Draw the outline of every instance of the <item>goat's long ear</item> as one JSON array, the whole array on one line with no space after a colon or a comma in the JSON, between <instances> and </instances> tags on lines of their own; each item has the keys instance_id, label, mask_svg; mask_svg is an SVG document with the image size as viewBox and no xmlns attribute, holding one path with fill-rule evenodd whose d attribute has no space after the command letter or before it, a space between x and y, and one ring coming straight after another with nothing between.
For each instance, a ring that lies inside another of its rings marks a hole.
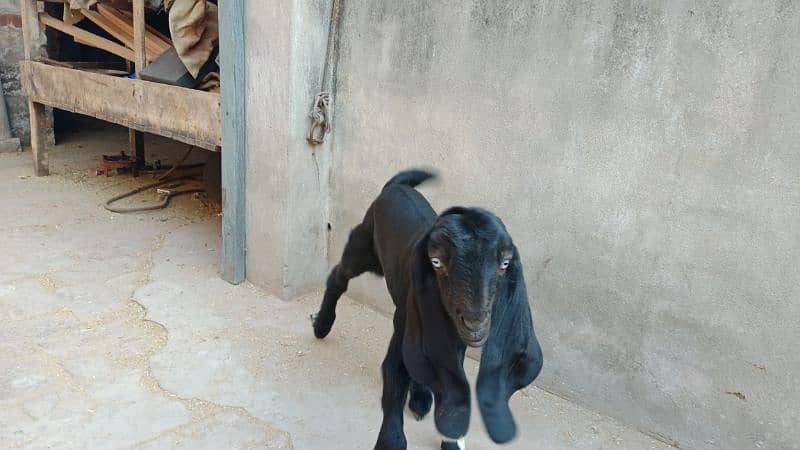
<instances>
[{"instance_id":1,"label":"goat's long ear","mask_svg":"<svg viewBox=\"0 0 800 450\"><path fill-rule=\"evenodd\" d=\"M508 403L511 396L518 390L530 384L538 375L542 366L542 352L534 332L531 314L522 269L518 252L514 248L514 255L494 307L489 338L482 352L476 388L479 406L487 432L495 443L506 443L516 436L516 426Z\"/></svg>"},{"instance_id":2,"label":"goat's long ear","mask_svg":"<svg viewBox=\"0 0 800 450\"><path fill-rule=\"evenodd\" d=\"M427 253L427 236L417 244L410 262L411 280L411 289L406 306L405 324L403 344L403 357L407 370L416 381L430 387L433 392L435 400L434 418L437 430L448 438L457 439L465 436L469 425L471 402L470 388L463 369L463 361L465 349L449 316L443 306L435 273L431 267Z\"/></svg>"},{"instance_id":3,"label":"goat's long ear","mask_svg":"<svg viewBox=\"0 0 800 450\"><path fill-rule=\"evenodd\" d=\"M428 240L427 235L417 244L409 261L408 273L410 274L410 288L407 299L404 329L403 348L403 358L409 372L416 376L418 382L426 384L430 386L436 375L433 365L426 354L424 348L428 340L425 331L425 323L423 323L421 307L427 304L441 302L433 271L422 257L422 249L426 248Z\"/></svg>"}]
</instances>

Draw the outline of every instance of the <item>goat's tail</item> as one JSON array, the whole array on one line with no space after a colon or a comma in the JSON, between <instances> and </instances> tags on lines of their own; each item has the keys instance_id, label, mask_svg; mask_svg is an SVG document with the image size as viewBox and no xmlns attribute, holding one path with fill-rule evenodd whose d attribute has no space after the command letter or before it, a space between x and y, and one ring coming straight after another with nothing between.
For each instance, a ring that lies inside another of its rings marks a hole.
<instances>
[{"instance_id":1,"label":"goat's tail","mask_svg":"<svg viewBox=\"0 0 800 450\"><path fill-rule=\"evenodd\" d=\"M393 185L406 185L411 187L415 187L428 180L436 177L435 173L429 171L417 169L413 169L409 170L403 171L393 177L384 185L383 190Z\"/></svg>"}]
</instances>

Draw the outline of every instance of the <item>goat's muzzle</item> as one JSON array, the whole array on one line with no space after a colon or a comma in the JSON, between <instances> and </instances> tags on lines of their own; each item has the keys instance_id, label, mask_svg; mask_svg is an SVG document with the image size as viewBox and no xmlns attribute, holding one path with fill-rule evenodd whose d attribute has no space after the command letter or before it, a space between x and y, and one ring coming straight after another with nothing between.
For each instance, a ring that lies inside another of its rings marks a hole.
<instances>
[{"instance_id":1,"label":"goat's muzzle","mask_svg":"<svg viewBox=\"0 0 800 450\"><path fill-rule=\"evenodd\" d=\"M460 336L465 345L472 347L480 347L484 345L489 335L490 321L490 314L482 314L467 318L466 315L461 315L457 327Z\"/></svg>"}]
</instances>

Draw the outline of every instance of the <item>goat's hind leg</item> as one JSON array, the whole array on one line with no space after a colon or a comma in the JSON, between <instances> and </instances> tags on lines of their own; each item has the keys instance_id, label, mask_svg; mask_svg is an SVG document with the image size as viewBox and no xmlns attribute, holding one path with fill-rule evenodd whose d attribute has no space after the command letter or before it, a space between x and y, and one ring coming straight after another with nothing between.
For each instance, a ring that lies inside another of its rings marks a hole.
<instances>
[{"instance_id":1,"label":"goat's hind leg","mask_svg":"<svg viewBox=\"0 0 800 450\"><path fill-rule=\"evenodd\" d=\"M327 280L325 293L318 313L312 316L314 332L316 337L321 339L327 336L331 329L336 317L335 311L339 298L347 289L349 280L358 276L367 271L382 274L381 266L373 248L372 232L364 224L360 224L352 230L345 247L340 263L333 268Z\"/></svg>"}]
</instances>

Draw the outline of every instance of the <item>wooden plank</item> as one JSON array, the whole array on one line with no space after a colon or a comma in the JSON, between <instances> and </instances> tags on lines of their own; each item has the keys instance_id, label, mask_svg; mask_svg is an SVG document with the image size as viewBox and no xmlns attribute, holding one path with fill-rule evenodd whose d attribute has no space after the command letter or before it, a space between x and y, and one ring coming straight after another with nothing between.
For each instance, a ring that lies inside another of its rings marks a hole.
<instances>
[{"instance_id":1,"label":"wooden plank","mask_svg":"<svg viewBox=\"0 0 800 450\"><path fill-rule=\"evenodd\" d=\"M20 78L24 92L33 101L62 109L87 115L142 131L164 136L216 152L221 143L220 130L220 98L218 94L145 81L111 76L52 66L37 62L21 61L20 66Z\"/></svg>"},{"instance_id":2,"label":"wooden plank","mask_svg":"<svg viewBox=\"0 0 800 450\"><path fill-rule=\"evenodd\" d=\"M130 73L123 62L111 61L56 61L50 58L42 57L39 61L52 65L74 69L87 70L94 70L98 71L102 70L106 70L118 72Z\"/></svg>"},{"instance_id":3,"label":"wooden plank","mask_svg":"<svg viewBox=\"0 0 800 450\"><path fill-rule=\"evenodd\" d=\"M146 28L148 32L156 38L157 38L169 47L173 46L173 43L170 37L162 33L158 30L151 26L146 24ZM132 23L132 13L128 11L111 8L104 4L98 4L98 11L101 11L103 9L114 11Z\"/></svg>"},{"instance_id":4,"label":"wooden plank","mask_svg":"<svg viewBox=\"0 0 800 450\"><path fill-rule=\"evenodd\" d=\"M81 12L86 18L110 34L128 48L132 48L133 42L133 38L132 34L127 32L127 30L121 28L112 23L98 13L90 10L82 9Z\"/></svg>"},{"instance_id":5,"label":"wooden plank","mask_svg":"<svg viewBox=\"0 0 800 450\"><path fill-rule=\"evenodd\" d=\"M139 170L143 168L145 163L144 133L131 128L129 128L128 142L129 152L134 155L135 162L132 168L132 176L137 177L139 176Z\"/></svg>"},{"instance_id":6,"label":"wooden plank","mask_svg":"<svg viewBox=\"0 0 800 450\"><path fill-rule=\"evenodd\" d=\"M112 5L104 3L97 5L97 11L85 9L81 9L81 13L88 19L103 29L110 34L116 39L122 42L128 48L133 49L133 33L132 16L129 12L127 16L121 11L117 9ZM172 46L171 40L151 26L146 25L145 43L148 55L148 60L151 61ZM62 2L68 5L68 0L61 0L57 2ZM124 2L129 0L118 0Z\"/></svg>"},{"instance_id":7,"label":"wooden plank","mask_svg":"<svg viewBox=\"0 0 800 450\"><path fill-rule=\"evenodd\" d=\"M125 13L116 9L103 4L97 4L97 12L110 23L120 29L124 29L133 38L133 17L132 13ZM145 23L145 40L148 50L148 54L152 50L157 52L157 55L148 55L148 60L151 61L172 46L172 41Z\"/></svg>"},{"instance_id":8,"label":"wooden plank","mask_svg":"<svg viewBox=\"0 0 800 450\"><path fill-rule=\"evenodd\" d=\"M45 57L44 57L39 60L41 61L48 64L61 67L70 68L75 68L71 63L67 62L58 61Z\"/></svg>"},{"instance_id":9,"label":"wooden plank","mask_svg":"<svg viewBox=\"0 0 800 450\"><path fill-rule=\"evenodd\" d=\"M245 40L244 23L245 13L244 0L226 0L218 5L220 40L220 60L222 121L221 125L222 139L224 150L221 155L222 173L222 197L223 201L221 271L222 278L235 285L244 281L246 274L246 200L245 195L246 157L246 127Z\"/></svg>"},{"instance_id":10,"label":"wooden plank","mask_svg":"<svg viewBox=\"0 0 800 450\"><path fill-rule=\"evenodd\" d=\"M28 60L34 60L39 58L40 54L40 33L38 13L36 0L20 0L22 26L23 32L23 37L24 57Z\"/></svg>"},{"instance_id":11,"label":"wooden plank","mask_svg":"<svg viewBox=\"0 0 800 450\"><path fill-rule=\"evenodd\" d=\"M133 154L135 162L132 167L132 177L138 177L140 170L144 167L145 163L144 140L144 133L143 133L132 128L128 128L128 142L129 154ZM126 68L128 73L133 72L133 63L126 61Z\"/></svg>"},{"instance_id":12,"label":"wooden plank","mask_svg":"<svg viewBox=\"0 0 800 450\"><path fill-rule=\"evenodd\" d=\"M79 28L72 25L69 25L60 20L54 18L46 13L41 13L39 16L40 21L46 25L56 29L72 36L81 43L104 50L128 60L134 60L135 57L133 51L111 41Z\"/></svg>"},{"instance_id":13,"label":"wooden plank","mask_svg":"<svg viewBox=\"0 0 800 450\"><path fill-rule=\"evenodd\" d=\"M124 15L121 11L103 4L97 4L97 9L98 13L119 27L129 29L132 37L133 34L133 16L131 12L126 12Z\"/></svg>"},{"instance_id":14,"label":"wooden plank","mask_svg":"<svg viewBox=\"0 0 800 450\"><path fill-rule=\"evenodd\" d=\"M83 39L80 37L73 37L75 43L81 44L93 47L95 47L96 40L92 39L88 40L87 39ZM123 58L124 60L128 61L127 58ZM132 52L132 48L128 49ZM102 38L98 36L98 37L102 39Z\"/></svg>"},{"instance_id":15,"label":"wooden plank","mask_svg":"<svg viewBox=\"0 0 800 450\"><path fill-rule=\"evenodd\" d=\"M31 132L31 145L33 161L33 168L35 176L45 176L49 175L49 159L46 144L47 139L46 132L46 114L45 105L40 103L34 102L29 100L28 102Z\"/></svg>"},{"instance_id":16,"label":"wooden plank","mask_svg":"<svg viewBox=\"0 0 800 450\"><path fill-rule=\"evenodd\" d=\"M80 12L88 19L110 34L127 48L134 49L134 44L133 27L129 24L119 24L115 21L104 16L95 11L83 9ZM162 42L158 39L146 33L145 42L148 58L148 62L152 61L169 48L166 43Z\"/></svg>"},{"instance_id":17,"label":"wooden plank","mask_svg":"<svg viewBox=\"0 0 800 450\"><path fill-rule=\"evenodd\" d=\"M60 67L75 69L116 76L126 76L131 72L127 70L116 69L108 68L112 64L105 62L90 62L92 61L84 62L73 62L57 61L44 57L40 59L40 61L49 65Z\"/></svg>"},{"instance_id":18,"label":"wooden plank","mask_svg":"<svg viewBox=\"0 0 800 450\"><path fill-rule=\"evenodd\" d=\"M147 66L147 50L145 40L145 23L144 0L133 0L132 4L133 8L133 16L132 20L133 32L134 52L136 57L135 64L135 68L137 76ZM145 158L144 139L143 133L129 130L129 149L133 151L135 156L134 176L138 176L138 168L144 165Z\"/></svg>"},{"instance_id":19,"label":"wooden plank","mask_svg":"<svg viewBox=\"0 0 800 450\"><path fill-rule=\"evenodd\" d=\"M144 0L133 0L133 34L134 40L135 68L137 73L144 69L147 63L147 59L145 43L145 23Z\"/></svg>"},{"instance_id":20,"label":"wooden plank","mask_svg":"<svg viewBox=\"0 0 800 450\"><path fill-rule=\"evenodd\" d=\"M115 8L122 9L126 8L130 8L130 0L98 0L103 2L103 4ZM70 0L38 0L47 3L57 3L70 4Z\"/></svg>"},{"instance_id":21,"label":"wooden plank","mask_svg":"<svg viewBox=\"0 0 800 450\"><path fill-rule=\"evenodd\" d=\"M49 176L49 160L46 145L46 112L45 105L36 102L29 98L28 102L31 137L31 146L34 172L35 176ZM24 54L26 60L36 60L41 57L40 44L40 27L36 0L20 0L22 22ZM26 62L21 60L21 64Z\"/></svg>"}]
</instances>

